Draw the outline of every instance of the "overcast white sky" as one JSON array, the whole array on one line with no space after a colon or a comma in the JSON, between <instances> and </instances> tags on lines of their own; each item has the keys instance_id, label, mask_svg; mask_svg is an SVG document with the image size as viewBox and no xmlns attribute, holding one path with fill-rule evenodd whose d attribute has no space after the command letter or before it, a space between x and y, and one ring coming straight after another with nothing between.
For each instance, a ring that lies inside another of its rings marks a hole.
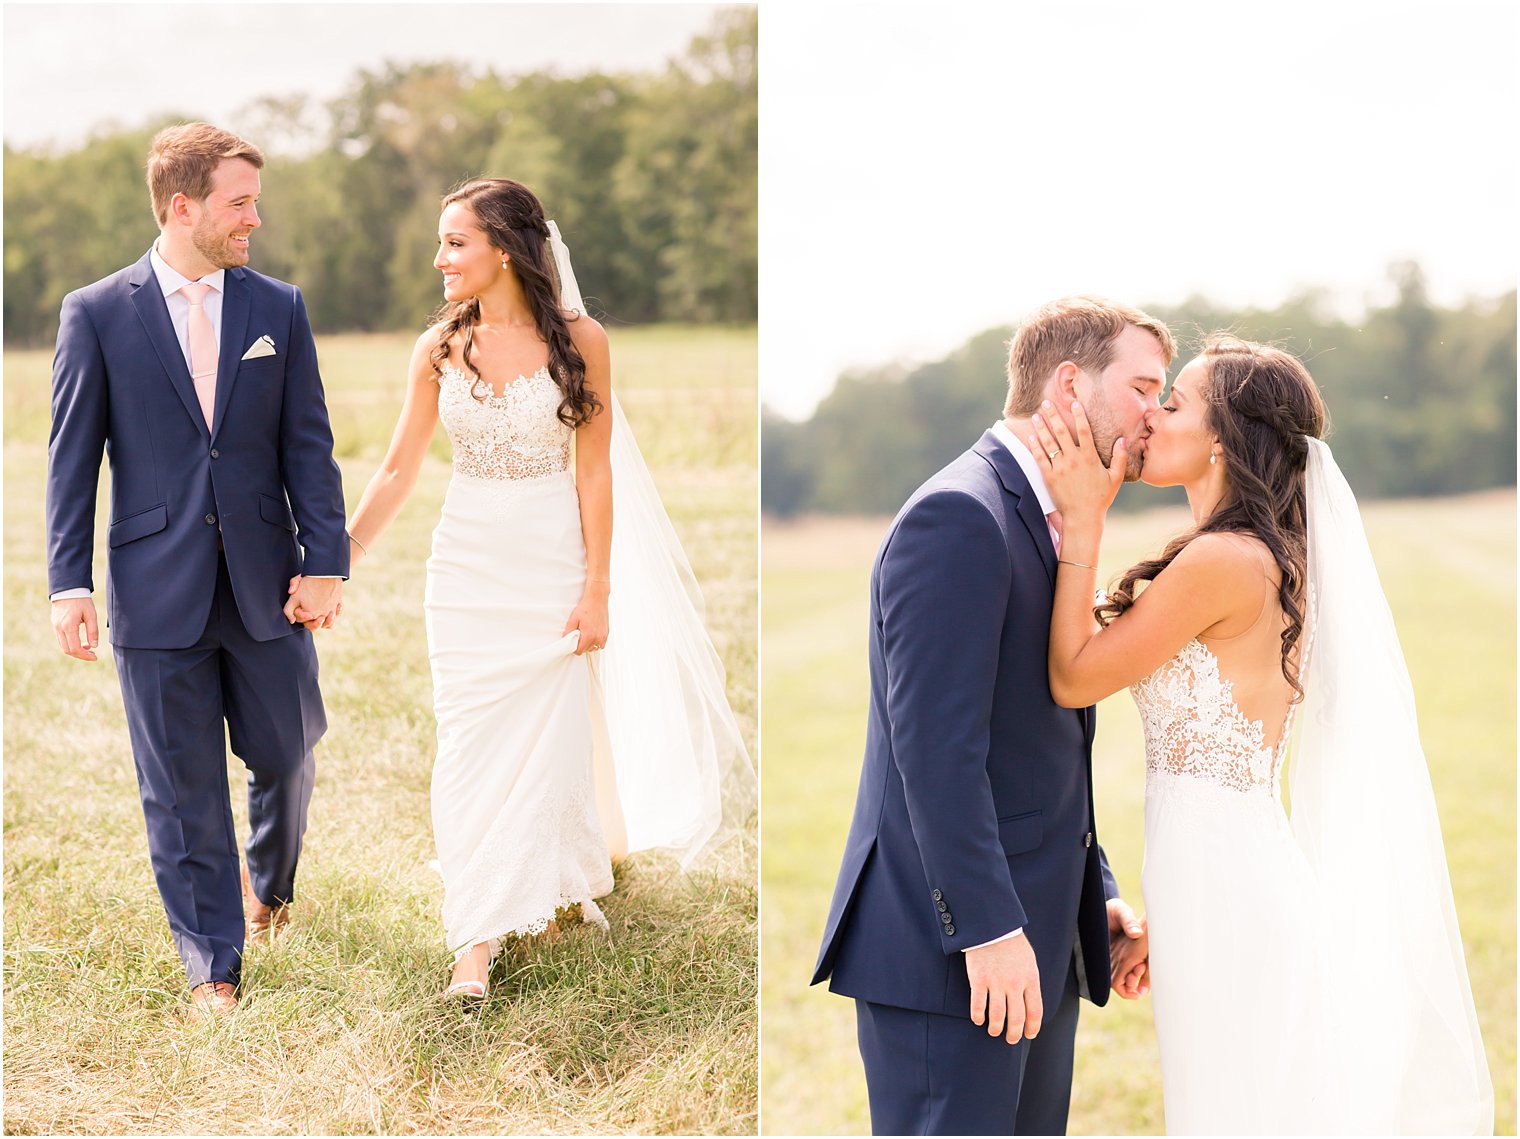
<instances>
[{"instance_id":1,"label":"overcast white sky","mask_svg":"<svg viewBox=\"0 0 1520 1139\"><path fill-rule=\"evenodd\" d=\"M1078 4L761 6L761 371L765 401L789 414L806 415L844 367L939 357L975 333L1067 292L1096 292L1134 303L1175 303L1195 291L1228 304L1274 304L1301 286L1328 285L1351 312L1382 283L1388 262L1413 256L1426 268L1435 299L1453 303L1515 287L1517 237L1517 6L1511 3L1288 3L1100 2Z\"/></svg>"},{"instance_id":2,"label":"overcast white sky","mask_svg":"<svg viewBox=\"0 0 1520 1139\"><path fill-rule=\"evenodd\" d=\"M1065 292L1094 291L1137 303L1178 301L1195 290L1227 304L1274 304L1299 287L1328 286L1350 310L1381 286L1389 261L1414 256L1426 269L1439 302L1514 288L1517 244L1517 7L1506 0L1387 0L1383 4L1153 2L874 4L761 0L761 379L765 400L791 414L807 414L843 368L937 357L975 333ZM261 95L336 96L360 66L449 57L500 70L656 69L708 25L714 5L309 4L5 4L5 140L13 145L76 144L105 121L135 126L159 111L197 114L235 126L234 111ZM208 61L186 80L165 59Z\"/></svg>"},{"instance_id":3,"label":"overcast white sky","mask_svg":"<svg viewBox=\"0 0 1520 1139\"><path fill-rule=\"evenodd\" d=\"M320 100L339 95L360 68L378 69L383 63L452 59L510 74L552 67L567 75L593 70L658 70L710 24L716 4L289 3L4 4L4 139L13 146L82 143L93 127L110 123L137 128L154 114L183 112L233 127L233 114L256 98L306 93Z\"/></svg>"}]
</instances>

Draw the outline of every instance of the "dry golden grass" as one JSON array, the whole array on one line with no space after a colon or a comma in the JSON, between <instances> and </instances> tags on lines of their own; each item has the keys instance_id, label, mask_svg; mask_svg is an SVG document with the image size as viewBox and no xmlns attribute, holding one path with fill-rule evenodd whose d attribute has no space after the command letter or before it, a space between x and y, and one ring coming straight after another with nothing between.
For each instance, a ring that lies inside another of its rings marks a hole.
<instances>
[{"instance_id":1,"label":"dry golden grass","mask_svg":"<svg viewBox=\"0 0 1520 1139\"><path fill-rule=\"evenodd\" d=\"M766 526L763 535L763 724L767 761L763 770L762 1127L765 1134L850 1134L870 1130L850 1001L808 986L856 791L866 715L867 586L870 566L887 519L815 519ZM1370 504L1364 517L1411 671L1424 743L1437 795L1472 985L1495 1088L1497 1133L1514 1133L1516 1119L1515 492L1510 490L1450 499ZM1114 1000L1101 1010L1084 1003L1078 1032L1070 1132L1074 1134L1158 1134L1163 1128L1158 1059L1149 1003ZM1143 850L1143 740L1134 704L1123 691L1102 703L1095 749L1096 808L1102 840L1124 895L1140 906L1139 875ZM1155 550L1188 523L1185 509L1114 516L1107 527L1100 581Z\"/></svg>"},{"instance_id":2,"label":"dry golden grass","mask_svg":"<svg viewBox=\"0 0 1520 1139\"><path fill-rule=\"evenodd\" d=\"M755 854L752 841L707 873L683 877L662 857L637 855L618 871L618 888L604 903L612 938L581 928L501 962L486 1006L470 1012L439 997L450 960L442 945L427 798L434 729L421 607L423 562L447 478L446 445L434 449L413 499L347 590L343 625L319 640L330 730L321 747L294 928L274 946L250 955L240 1012L227 1024L183 1024L184 979L148 869L142 818L113 667L63 659L48 633L41 513L49 363L46 353L6 353L5 492L5 1131L15 1133L754 1133L758 1096ZM753 330L657 329L614 331L612 352L623 400L707 596L709 625L728 670L728 693L753 752L756 711L755 355ZM382 454L398 406L409 337L342 337L319 340L350 507ZM246 834L241 764L229 761L237 827Z\"/></svg>"}]
</instances>

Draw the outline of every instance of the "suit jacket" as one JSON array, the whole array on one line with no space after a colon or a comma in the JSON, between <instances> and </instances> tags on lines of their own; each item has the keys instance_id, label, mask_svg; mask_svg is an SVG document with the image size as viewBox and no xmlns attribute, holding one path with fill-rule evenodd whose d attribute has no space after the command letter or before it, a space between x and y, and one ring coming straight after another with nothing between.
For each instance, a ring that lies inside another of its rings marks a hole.
<instances>
[{"instance_id":1,"label":"suit jacket","mask_svg":"<svg viewBox=\"0 0 1520 1139\"><path fill-rule=\"evenodd\" d=\"M135 264L69 295L63 300L54 363L46 511L50 592L93 585L92 566L96 492L103 449L109 456L111 476L106 602L113 645L166 650L190 646L204 631L214 591L221 545L242 621L255 640L271 640L294 631L281 612L291 575L348 576L348 552L342 491L309 322L299 289L242 267L227 270L225 279L213 425L207 426L148 255ZM265 334L273 340L276 354L242 361L248 346Z\"/></svg>"},{"instance_id":2,"label":"suit jacket","mask_svg":"<svg viewBox=\"0 0 1520 1139\"><path fill-rule=\"evenodd\" d=\"M1016 459L991 433L920 487L894 519L871 574L870 703L865 754L855 809L813 982L830 978L834 992L898 1007L965 1016L971 995L962 951L1023 926L1036 952L1047 1009L1055 1008L1074 952L1085 996L1102 1005L1109 991L1106 898L1118 895L1095 838L1090 771L1094 713L1057 707L1048 688L1047 650L1056 564L1044 514Z\"/></svg>"}]
</instances>

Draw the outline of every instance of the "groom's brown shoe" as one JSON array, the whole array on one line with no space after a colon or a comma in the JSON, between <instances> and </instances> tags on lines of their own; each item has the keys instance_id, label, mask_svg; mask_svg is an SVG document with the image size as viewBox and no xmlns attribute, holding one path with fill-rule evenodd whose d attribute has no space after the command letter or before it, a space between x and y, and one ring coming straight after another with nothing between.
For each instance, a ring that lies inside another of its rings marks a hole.
<instances>
[{"instance_id":1,"label":"groom's brown shoe","mask_svg":"<svg viewBox=\"0 0 1520 1139\"><path fill-rule=\"evenodd\" d=\"M224 981L204 983L193 988L191 994L192 1002L189 1019L196 1022L215 1019L230 1015L236 1010L238 1003L234 984Z\"/></svg>"},{"instance_id":2,"label":"groom's brown shoe","mask_svg":"<svg viewBox=\"0 0 1520 1139\"><path fill-rule=\"evenodd\" d=\"M245 865L240 868L245 918L245 939L250 947L260 941L271 941L288 925L290 914L289 903L284 903L271 907L259 900L252 889L248 871Z\"/></svg>"}]
</instances>

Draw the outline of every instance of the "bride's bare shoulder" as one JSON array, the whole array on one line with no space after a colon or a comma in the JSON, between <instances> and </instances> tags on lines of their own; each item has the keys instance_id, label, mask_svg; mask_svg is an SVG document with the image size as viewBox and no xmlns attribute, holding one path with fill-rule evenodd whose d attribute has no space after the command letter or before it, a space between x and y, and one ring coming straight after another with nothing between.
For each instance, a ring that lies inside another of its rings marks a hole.
<instances>
[{"instance_id":1,"label":"bride's bare shoulder","mask_svg":"<svg viewBox=\"0 0 1520 1139\"><path fill-rule=\"evenodd\" d=\"M1195 536L1177 555L1162 574L1171 574L1179 583L1185 579L1194 588L1206 583L1227 593L1242 589L1259 581L1265 573L1275 572L1275 561L1265 544L1252 535L1236 533L1210 532Z\"/></svg>"},{"instance_id":2,"label":"bride's bare shoulder","mask_svg":"<svg viewBox=\"0 0 1520 1139\"><path fill-rule=\"evenodd\" d=\"M572 341L583 354L589 348L606 346L608 342L606 331L600 323L588 315L577 310L563 310L566 326Z\"/></svg>"}]
</instances>

